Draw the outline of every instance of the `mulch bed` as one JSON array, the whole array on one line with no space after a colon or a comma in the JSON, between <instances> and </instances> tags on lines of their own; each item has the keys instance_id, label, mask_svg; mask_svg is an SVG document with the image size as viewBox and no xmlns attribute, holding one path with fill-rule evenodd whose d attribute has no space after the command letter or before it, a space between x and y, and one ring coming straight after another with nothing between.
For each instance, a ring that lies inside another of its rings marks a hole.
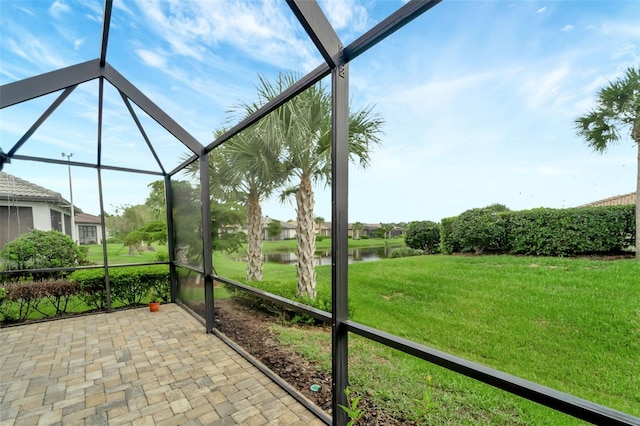
<instances>
[{"instance_id":1,"label":"mulch bed","mask_svg":"<svg viewBox=\"0 0 640 426\"><path fill-rule=\"evenodd\" d=\"M314 362L306 359L290 348L280 345L275 334L271 330L271 326L278 323L277 318L273 315L249 306L232 299L218 299L215 304L216 328L285 380L292 386L331 416L332 406L331 376L330 372L320 370ZM358 405L364 412L363 418L356 424L361 425L415 425L414 422L403 419L396 419L379 409L364 396ZM320 390L314 393L310 388L313 384L320 385ZM295 325L295 327L310 327L306 326Z\"/></svg>"}]
</instances>

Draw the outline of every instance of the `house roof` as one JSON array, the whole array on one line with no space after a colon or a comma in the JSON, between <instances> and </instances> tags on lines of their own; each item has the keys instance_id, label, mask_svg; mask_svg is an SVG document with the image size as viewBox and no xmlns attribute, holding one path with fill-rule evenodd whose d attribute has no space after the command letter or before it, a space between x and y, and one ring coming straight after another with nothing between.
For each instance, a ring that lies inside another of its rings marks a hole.
<instances>
[{"instance_id":1,"label":"house roof","mask_svg":"<svg viewBox=\"0 0 640 426\"><path fill-rule=\"evenodd\" d=\"M60 193L53 191L27 181L4 172L0 172L0 202L5 200L10 201L32 201L45 202L70 205L68 201L64 199Z\"/></svg>"},{"instance_id":2,"label":"house roof","mask_svg":"<svg viewBox=\"0 0 640 426\"><path fill-rule=\"evenodd\" d=\"M601 200L585 204L577 207L597 207L601 206L624 205L635 204L636 200L636 192L627 194L614 196Z\"/></svg>"},{"instance_id":3,"label":"house roof","mask_svg":"<svg viewBox=\"0 0 640 426\"><path fill-rule=\"evenodd\" d=\"M75 222L78 224L82 224L86 223L93 224L101 224L101 218L98 216L93 215L86 213L76 213L75 218Z\"/></svg>"}]
</instances>

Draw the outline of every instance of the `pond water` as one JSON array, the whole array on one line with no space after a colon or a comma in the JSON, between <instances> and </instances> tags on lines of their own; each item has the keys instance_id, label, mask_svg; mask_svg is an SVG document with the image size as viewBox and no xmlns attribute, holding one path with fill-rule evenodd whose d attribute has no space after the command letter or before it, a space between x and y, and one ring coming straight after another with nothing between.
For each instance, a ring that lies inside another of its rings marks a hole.
<instances>
[{"instance_id":1,"label":"pond water","mask_svg":"<svg viewBox=\"0 0 640 426\"><path fill-rule=\"evenodd\" d=\"M385 246L362 248L353 248L348 250L348 259L349 263L375 261L389 257L392 250L403 247L400 245L387 245ZM271 263L288 264L296 264L297 260L296 252L279 252L275 253L265 253L265 262ZM331 250L317 250L315 254L316 266L323 265L331 265Z\"/></svg>"}]
</instances>

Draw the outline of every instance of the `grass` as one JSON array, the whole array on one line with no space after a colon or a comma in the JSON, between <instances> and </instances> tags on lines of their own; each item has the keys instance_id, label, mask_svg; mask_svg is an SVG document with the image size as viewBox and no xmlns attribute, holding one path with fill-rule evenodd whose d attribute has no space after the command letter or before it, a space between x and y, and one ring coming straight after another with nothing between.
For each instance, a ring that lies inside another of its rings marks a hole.
<instances>
[{"instance_id":1,"label":"grass","mask_svg":"<svg viewBox=\"0 0 640 426\"><path fill-rule=\"evenodd\" d=\"M129 255L129 251L128 246L124 246L121 244L107 244L107 256L110 264L144 263L153 262L157 261L156 257L158 253L167 253L167 245L152 244L153 251L150 251L141 246L139 252L135 250L133 255ZM89 261L95 264L102 265L104 262L102 245L93 244L91 245L87 245L88 249L87 257Z\"/></svg>"},{"instance_id":2,"label":"grass","mask_svg":"<svg viewBox=\"0 0 640 426\"><path fill-rule=\"evenodd\" d=\"M559 390L635 415L640 417L640 361L640 290L638 286L640 264L632 260L604 261L600 260L493 256L472 257L454 256L420 256L349 265L349 297L356 321ZM399 410L410 416L416 399L423 393L427 374L433 376L433 400L439 404L429 418L432 423L457 424L576 424L576 420L353 335L350 339L351 380L354 390L368 393L377 402L392 411ZM280 338L328 369L330 340L326 330L304 331L280 327ZM295 291L295 267L279 271L266 264L264 289L290 297ZM330 295L330 267L318 267L318 297ZM241 268L218 260L221 266L240 273Z\"/></svg>"},{"instance_id":3,"label":"grass","mask_svg":"<svg viewBox=\"0 0 640 426\"><path fill-rule=\"evenodd\" d=\"M349 298L354 320L417 342L640 417L640 364L637 360L640 352L640 264L632 260L605 261L601 260L499 256L422 256L353 264L349 268ZM428 424L577 424L577 420L357 336L350 337L350 380L353 391L364 393L387 410L411 418L416 408L415 401L425 392L425 375L432 375L432 399L437 405L427 417ZM326 329L305 329L278 327L279 339L330 370L330 336ZM266 290L292 299L295 293L296 273L295 265L264 264L265 281L259 285ZM214 267L219 275L243 282L246 264L217 251L214 255ZM153 262L157 253L167 246L156 247L156 251L129 256L127 248L108 244L109 260L115 263ZM330 266L317 267L319 297L330 299ZM265 242L265 252L293 249L295 241ZM350 246L369 247L380 245L381 240L350 240ZM102 264L102 246L90 246L89 258ZM189 298L201 300L202 288L193 288ZM318 249L330 249L330 239L318 242ZM228 297L225 288L216 288L216 297Z\"/></svg>"}]
</instances>

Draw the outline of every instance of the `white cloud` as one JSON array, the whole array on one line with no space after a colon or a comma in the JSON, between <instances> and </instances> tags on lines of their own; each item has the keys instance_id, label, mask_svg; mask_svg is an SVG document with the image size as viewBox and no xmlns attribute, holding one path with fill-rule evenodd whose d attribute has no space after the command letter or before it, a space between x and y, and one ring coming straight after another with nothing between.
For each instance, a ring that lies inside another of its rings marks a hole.
<instances>
[{"instance_id":1,"label":"white cloud","mask_svg":"<svg viewBox=\"0 0 640 426\"><path fill-rule=\"evenodd\" d=\"M569 32L574 29L574 25L572 25L568 24L564 26L559 30L565 32Z\"/></svg>"},{"instance_id":2,"label":"white cloud","mask_svg":"<svg viewBox=\"0 0 640 426\"><path fill-rule=\"evenodd\" d=\"M24 7L19 7L18 9L29 15L34 16L35 16L35 13L29 9L28 9Z\"/></svg>"},{"instance_id":3,"label":"white cloud","mask_svg":"<svg viewBox=\"0 0 640 426\"><path fill-rule=\"evenodd\" d=\"M356 4L354 0L325 0L323 3L328 19L336 30L341 30L347 28L351 31L360 32L366 29L367 15L367 10L362 6Z\"/></svg>"},{"instance_id":4,"label":"white cloud","mask_svg":"<svg viewBox=\"0 0 640 426\"><path fill-rule=\"evenodd\" d=\"M310 41L298 25L293 23L295 19L280 3L274 1L229 3L225 2L173 2L154 1L138 3L139 11L132 11L130 16L135 21L139 14L145 19L144 26L151 29L170 46L171 53L192 58L203 63L210 60L210 52L216 50L223 44L231 46L255 60L290 69L298 69L301 62L308 70L319 63L319 57Z\"/></svg>"},{"instance_id":5,"label":"white cloud","mask_svg":"<svg viewBox=\"0 0 640 426\"><path fill-rule=\"evenodd\" d=\"M74 40L74 50L76 50L77 51L84 42L86 40L82 39L78 39Z\"/></svg>"},{"instance_id":6,"label":"white cloud","mask_svg":"<svg viewBox=\"0 0 640 426\"><path fill-rule=\"evenodd\" d=\"M544 13L546 11L546 7L541 7L543 8L538 9L536 13Z\"/></svg>"},{"instance_id":7,"label":"white cloud","mask_svg":"<svg viewBox=\"0 0 640 426\"><path fill-rule=\"evenodd\" d=\"M160 54L144 49L139 49L135 51L138 55L146 65L153 67L165 68L167 61L166 57Z\"/></svg>"},{"instance_id":8,"label":"white cloud","mask_svg":"<svg viewBox=\"0 0 640 426\"><path fill-rule=\"evenodd\" d=\"M3 40L8 49L16 55L28 62L34 65L39 69L45 68L52 69L61 68L67 66L68 62L58 50L42 41L41 39L24 30L20 40L9 37Z\"/></svg>"},{"instance_id":9,"label":"white cloud","mask_svg":"<svg viewBox=\"0 0 640 426\"><path fill-rule=\"evenodd\" d=\"M548 71L540 68L533 69L530 74L524 76L519 91L525 95L528 107L532 109L539 109L547 106L560 96L563 92L565 80L570 76L571 72L570 66L563 65L559 67Z\"/></svg>"},{"instance_id":10,"label":"white cloud","mask_svg":"<svg viewBox=\"0 0 640 426\"><path fill-rule=\"evenodd\" d=\"M57 0L50 6L49 11L50 15L56 18L59 18L62 14L67 13L71 11L71 8L66 4L60 1Z\"/></svg>"}]
</instances>

